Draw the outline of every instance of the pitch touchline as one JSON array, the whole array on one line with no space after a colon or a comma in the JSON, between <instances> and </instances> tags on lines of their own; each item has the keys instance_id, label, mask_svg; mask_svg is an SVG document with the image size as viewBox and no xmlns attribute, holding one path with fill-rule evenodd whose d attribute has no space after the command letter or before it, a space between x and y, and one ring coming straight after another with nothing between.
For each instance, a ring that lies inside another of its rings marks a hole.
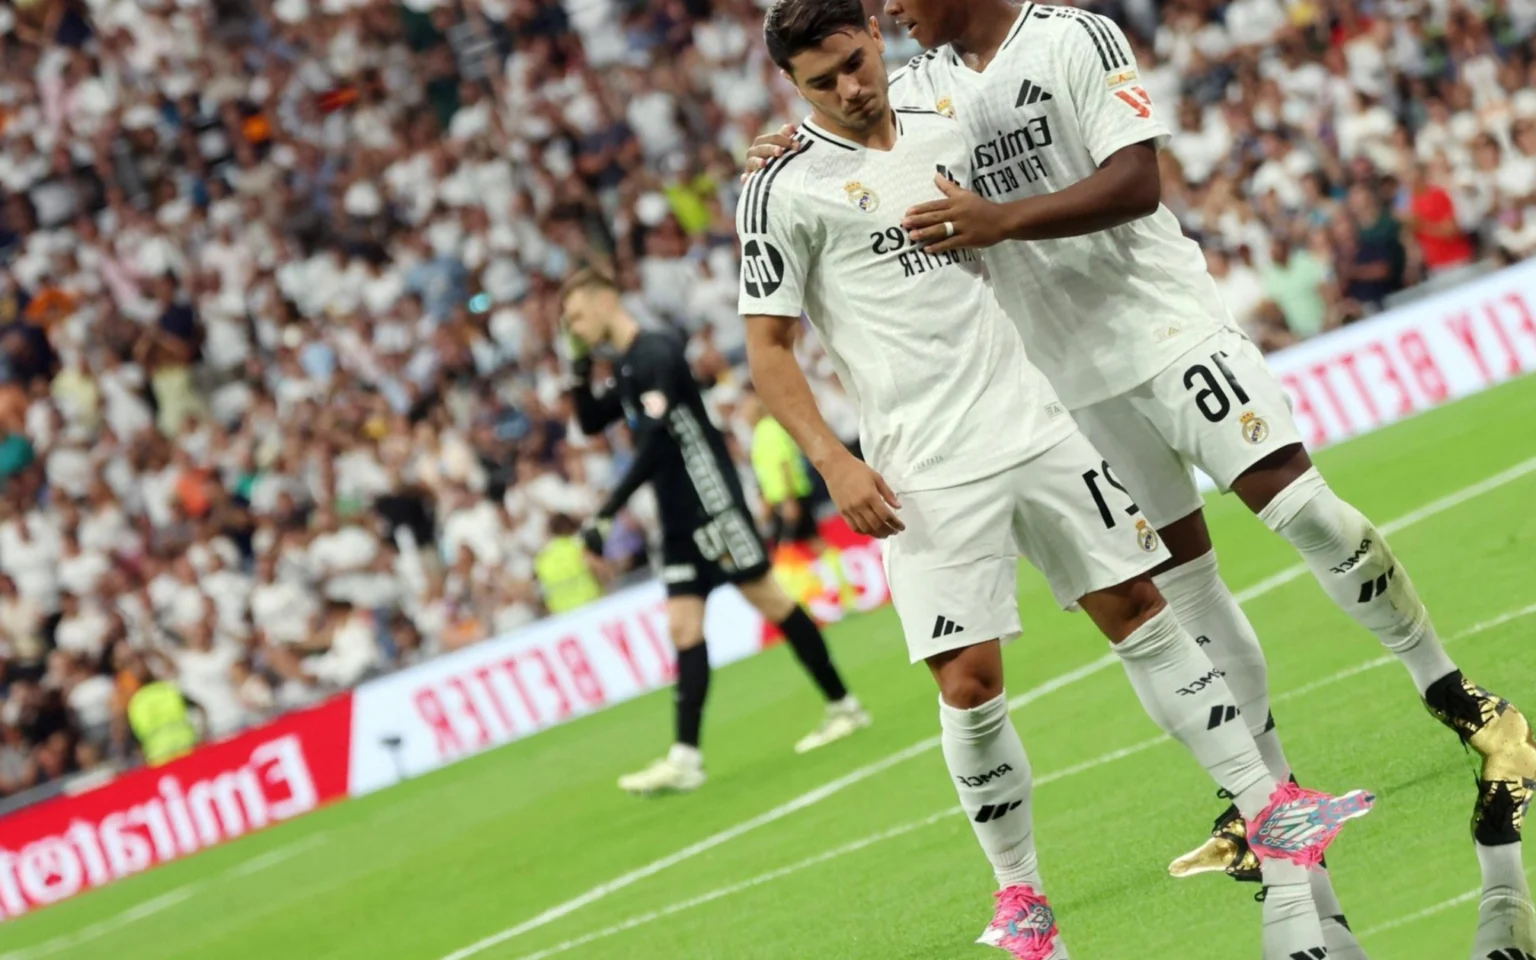
<instances>
[{"instance_id":1,"label":"pitch touchline","mask_svg":"<svg viewBox=\"0 0 1536 960\"><path fill-rule=\"evenodd\" d=\"M935 735L872 764L860 768L751 819L620 876L522 922L445 956L440 960L463 960L562 918L635 883L825 799L888 768L937 747L941 739ZM1387 534L1400 531L1536 471L1536 456L1498 473L1433 501L1416 510L1385 523L1380 529ZM1117 659L1112 653L1107 655L1010 700L1010 709L1015 709L1114 665ZM1299 563L1235 595L1242 604L1258 598L1300 577L1307 569Z\"/></svg>"},{"instance_id":2,"label":"pitch touchline","mask_svg":"<svg viewBox=\"0 0 1536 960\"><path fill-rule=\"evenodd\" d=\"M247 876L272 867L325 842L325 834L317 834L288 845L280 847L230 868L215 878L189 883L127 909L113 916L81 929L20 950L0 954L0 960L34 960L96 939L178 905L222 882Z\"/></svg>"},{"instance_id":3,"label":"pitch touchline","mask_svg":"<svg viewBox=\"0 0 1536 960\"><path fill-rule=\"evenodd\" d=\"M959 806L952 806L927 816L860 839L809 858L653 911L637 915L619 923L516 959L541 960L761 885L836 859L937 823L963 812ZM1172 741L1165 734L1035 779L1036 789L1105 766ZM1365 673L1395 661L1391 657L1375 659L1274 697L1274 702L1288 701ZM1447 639L1445 643L1466 639L1523 617L1536 615L1536 602L1472 626ZM1477 898L1479 891L1474 891L1416 913L1367 930L1361 936L1371 936L1418 920Z\"/></svg>"}]
</instances>

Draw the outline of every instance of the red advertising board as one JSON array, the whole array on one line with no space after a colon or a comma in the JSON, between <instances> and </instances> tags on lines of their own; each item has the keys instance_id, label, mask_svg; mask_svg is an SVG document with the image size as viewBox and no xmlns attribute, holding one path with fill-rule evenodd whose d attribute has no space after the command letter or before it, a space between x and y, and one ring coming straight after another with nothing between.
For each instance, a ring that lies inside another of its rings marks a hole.
<instances>
[{"instance_id":1,"label":"red advertising board","mask_svg":"<svg viewBox=\"0 0 1536 960\"><path fill-rule=\"evenodd\" d=\"M0 820L0 919L7 919L302 814L347 796L352 699L349 693L316 707L285 715L270 724L205 747L166 765L138 770L94 790L49 800Z\"/></svg>"}]
</instances>

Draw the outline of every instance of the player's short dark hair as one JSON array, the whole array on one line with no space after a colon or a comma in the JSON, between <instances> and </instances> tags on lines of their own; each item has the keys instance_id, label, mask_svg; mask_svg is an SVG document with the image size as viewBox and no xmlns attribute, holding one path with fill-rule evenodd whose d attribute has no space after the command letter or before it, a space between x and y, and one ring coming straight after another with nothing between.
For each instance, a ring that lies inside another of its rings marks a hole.
<instances>
[{"instance_id":1,"label":"player's short dark hair","mask_svg":"<svg viewBox=\"0 0 1536 960\"><path fill-rule=\"evenodd\" d=\"M766 15L764 25L765 40L768 52L775 65L789 72L791 58L801 52L818 46L828 38L843 31L864 29L868 20L861 0L776 0Z\"/></svg>"},{"instance_id":2,"label":"player's short dark hair","mask_svg":"<svg viewBox=\"0 0 1536 960\"><path fill-rule=\"evenodd\" d=\"M601 289L616 292L620 291L619 284L611 275L597 267L588 266L577 269L563 282L559 292L560 303L564 303L571 295L579 290L592 289Z\"/></svg>"}]
</instances>

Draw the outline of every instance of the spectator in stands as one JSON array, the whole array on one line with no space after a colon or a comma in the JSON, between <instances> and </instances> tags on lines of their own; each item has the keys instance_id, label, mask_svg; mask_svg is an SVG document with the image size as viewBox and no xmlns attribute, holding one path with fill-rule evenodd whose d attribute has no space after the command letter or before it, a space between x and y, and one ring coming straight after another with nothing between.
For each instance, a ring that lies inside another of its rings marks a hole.
<instances>
[{"instance_id":1,"label":"spectator in stands","mask_svg":"<svg viewBox=\"0 0 1536 960\"><path fill-rule=\"evenodd\" d=\"M1404 226L1412 234L1423 266L1429 277L1466 267L1475 257L1471 241L1460 227L1452 198L1442 186L1431 181L1426 166L1421 163L1409 163L1409 175L1404 185L1407 199Z\"/></svg>"},{"instance_id":2,"label":"spectator in stands","mask_svg":"<svg viewBox=\"0 0 1536 960\"><path fill-rule=\"evenodd\" d=\"M1330 326L1331 279L1328 265L1305 249L1296 250L1287 239L1277 238L1271 250L1269 264L1263 273L1263 287L1267 302L1263 309L1271 308L1278 312L1290 337L1297 341L1314 336Z\"/></svg>"},{"instance_id":3,"label":"spectator in stands","mask_svg":"<svg viewBox=\"0 0 1536 960\"><path fill-rule=\"evenodd\" d=\"M1343 266L1343 293L1346 299L1345 311L1355 315L1379 312L1388 296L1402 288L1406 266L1406 254L1398 221L1385 209L1378 192L1380 185L1371 182L1356 184L1349 189L1348 200L1349 219L1336 221L1335 235Z\"/></svg>"}]
</instances>

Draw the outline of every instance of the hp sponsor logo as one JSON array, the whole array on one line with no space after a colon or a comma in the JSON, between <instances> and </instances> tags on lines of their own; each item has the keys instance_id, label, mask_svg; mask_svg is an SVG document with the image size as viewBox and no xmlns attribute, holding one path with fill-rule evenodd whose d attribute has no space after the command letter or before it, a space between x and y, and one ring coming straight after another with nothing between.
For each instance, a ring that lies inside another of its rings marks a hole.
<instances>
[{"instance_id":1,"label":"hp sponsor logo","mask_svg":"<svg viewBox=\"0 0 1536 960\"><path fill-rule=\"evenodd\" d=\"M781 253L769 242L753 238L745 243L743 250L742 277L745 288L749 295L760 298L770 296L779 289L783 278L784 259Z\"/></svg>"}]
</instances>

